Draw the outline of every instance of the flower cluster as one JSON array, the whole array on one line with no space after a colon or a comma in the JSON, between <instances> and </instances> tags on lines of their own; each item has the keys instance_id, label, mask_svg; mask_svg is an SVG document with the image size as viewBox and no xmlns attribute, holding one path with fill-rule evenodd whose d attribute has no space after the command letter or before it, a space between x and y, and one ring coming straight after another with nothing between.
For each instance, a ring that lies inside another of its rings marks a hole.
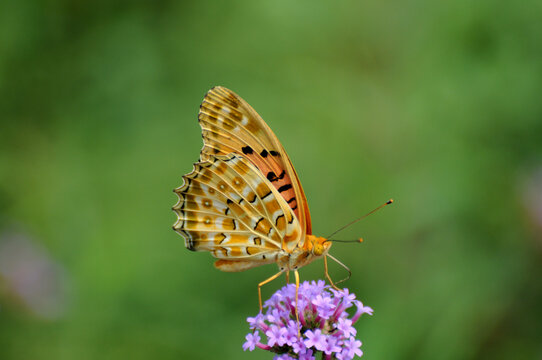
<instances>
[{"instance_id":1,"label":"flower cluster","mask_svg":"<svg viewBox=\"0 0 542 360\"><path fill-rule=\"evenodd\" d=\"M256 347L276 353L275 360L288 360L292 359L309 360L314 359L320 351L325 359L351 360L357 355L362 357L361 342L355 338L357 330L352 326L364 312L372 315L373 311L370 307L363 306L348 289L337 291L327 286L323 280L301 283L298 292L298 309L299 323L296 319L296 309L295 284L289 284L276 292L264 305L265 314L260 313L255 317L247 318L251 331L246 337L243 349L252 351ZM346 310L353 306L358 309L352 317ZM268 338L266 344L261 342L260 331Z\"/></svg>"}]
</instances>

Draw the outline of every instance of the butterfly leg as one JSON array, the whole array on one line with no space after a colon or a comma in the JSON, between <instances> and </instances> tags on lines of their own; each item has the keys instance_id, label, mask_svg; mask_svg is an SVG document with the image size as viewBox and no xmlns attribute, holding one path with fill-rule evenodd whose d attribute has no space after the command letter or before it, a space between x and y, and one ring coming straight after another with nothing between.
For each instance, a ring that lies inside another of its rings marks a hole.
<instances>
[{"instance_id":1,"label":"butterfly leg","mask_svg":"<svg viewBox=\"0 0 542 360\"><path fill-rule=\"evenodd\" d=\"M282 271L278 272L278 273L263 281L258 284L258 290L259 302L260 312L264 311L263 310L262 302L261 289L262 286L272 281L278 277L284 272Z\"/></svg>"},{"instance_id":2,"label":"butterfly leg","mask_svg":"<svg viewBox=\"0 0 542 360\"><path fill-rule=\"evenodd\" d=\"M342 290L340 289L335 285L330 276L328 270L327 256L324 257L324 262L325 276L328 280L330 284L335 290L340 291Z\"/></svg>"},{"instance_id":3,"label":"butterfly leg","mask_svg":"<svg viewBox=\"0 0 542 360\"><path fill-rule=\"evenodd\" d=\"M289 279L290 275L289 271L286 271L285 275L286 273L286 283L288 284L289 283Z\"/></svg>"},{"instance_id":4,"label":"butterfly leg","mask_svg":"<svg viewBox=\"0 0 542 360\"><path fill-rule=\"evenodd\" d=\"M296 320L298 328L298 338L301 338L300 331L301 326L300 323L299 318L298 301L299 281L299 274L297 270L298 269L294 270L296 288L295 295L295 308Z\"/></svg>"}]
</instances>

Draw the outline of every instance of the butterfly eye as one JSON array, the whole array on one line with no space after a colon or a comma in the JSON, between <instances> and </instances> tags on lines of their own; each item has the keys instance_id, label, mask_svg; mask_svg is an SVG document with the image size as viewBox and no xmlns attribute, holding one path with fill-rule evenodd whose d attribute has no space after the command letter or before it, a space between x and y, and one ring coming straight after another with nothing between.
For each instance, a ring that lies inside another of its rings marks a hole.
<instances>
[{"instance_id":1,"label":"butterfly eye","mask_svg":"<svg viewBox=\"0 0 542 360\"><path fill-rule=\"evenodd\" d=\"M324 248L322 244L316 243L315 243L313 247L313 254L317 256L321 256L324 252Z\"/></svg>"}]
</instances>

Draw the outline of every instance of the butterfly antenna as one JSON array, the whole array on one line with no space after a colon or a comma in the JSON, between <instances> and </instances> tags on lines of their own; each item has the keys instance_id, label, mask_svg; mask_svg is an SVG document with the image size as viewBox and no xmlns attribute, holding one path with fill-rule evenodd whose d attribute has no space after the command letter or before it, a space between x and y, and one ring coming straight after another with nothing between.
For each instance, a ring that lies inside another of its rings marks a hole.
<instances>
[{"instance_id":1,"label":"butterfly antenna","mask_svg":"<svg viewBox=\"0 0 542 360\"><path fill-rule=\"evenodd\" d=\"M323 242L332 242L349 243L359 243L363 242L363 238L359 238L359 239L350 240L334 239L327 239Z\"/></svg>"},{"instance_id":2,"label":"butterfly antenna","mask_svg":"<svg viewBox=\"0 0 542 360\"><path fill-rule=\"evenodd\" d=\"M392 198L385 203L376 208L368 213L354 220L340 228L327 237L327 239L329 239L336 234L341 231L361 220L377 211L385 206L393 203L394 201ZM362 240L361 238L359 242L363 241Z\"/></svg>"}]
</instances>

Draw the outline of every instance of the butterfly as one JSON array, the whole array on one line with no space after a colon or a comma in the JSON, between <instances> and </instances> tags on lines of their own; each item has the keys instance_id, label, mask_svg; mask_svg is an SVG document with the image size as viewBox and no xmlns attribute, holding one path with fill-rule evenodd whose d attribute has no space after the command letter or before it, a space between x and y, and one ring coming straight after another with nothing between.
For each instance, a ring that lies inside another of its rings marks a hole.
<instances>
[{"instance_id":1,"label":"butterfly","mask_svg":"<svg viewBox=\"0 0 542 360\"><path fill-rule=\"evenodd\" d=\"M204 144L198 161L191 172L183 176L184 184L173 191L180 197L173 209L178 218L172 228L184 237L187 249L194 251L208 251L216 258L215 267L225 272L238 272L266 264L277 263L279 272L258 284L259 303L262 309L261 287L286 272L288 282L290 270L294 272L297 289L299 285L298 269L320 258L324 258L325 274L331 285L336 288L328 273L327 259L331 241L312 234L311 219L306 197L296 172L285 150L271 129L249 104L231 90L218 86L208 91L200 107L199 118Z\"/></svg>"}]
</instances>

